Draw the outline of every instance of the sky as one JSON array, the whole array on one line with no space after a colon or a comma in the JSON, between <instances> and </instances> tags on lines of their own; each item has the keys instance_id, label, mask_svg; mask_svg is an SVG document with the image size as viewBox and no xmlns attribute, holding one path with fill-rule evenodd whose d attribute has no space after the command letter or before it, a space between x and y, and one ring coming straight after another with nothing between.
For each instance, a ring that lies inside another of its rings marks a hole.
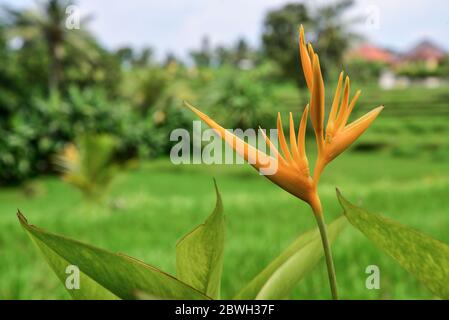
<instances>
[{"instance_id":1,"label":"sky","mask_svg":"<svg viewBox=\"0 0 449 320\"><path fill-rule=\"evenodd\" d=\"M189 51L199 47L203 36L207 35L212 45L230 45L243 36L253 46L259 46L264 16L268 11L294 1L280 0L114 0L78 0L76 2L81 14L90 14L93 18L88 27L98 38L103 45L112 49L127 45L137 48L148 46L155 48L157 56L161 57L170 52L182 58L187 57ZM449 52L449 2L445 0L356 0L356 4L347 16L362 15L367 18L355 28L373 43L396 50L406 50L424 38L430 38ZM38 0L0 0L0 4L5 4L17 7L33 7ZM304 0L312 4L330 2L325 0Z\"/></svg>"}]
</instances>

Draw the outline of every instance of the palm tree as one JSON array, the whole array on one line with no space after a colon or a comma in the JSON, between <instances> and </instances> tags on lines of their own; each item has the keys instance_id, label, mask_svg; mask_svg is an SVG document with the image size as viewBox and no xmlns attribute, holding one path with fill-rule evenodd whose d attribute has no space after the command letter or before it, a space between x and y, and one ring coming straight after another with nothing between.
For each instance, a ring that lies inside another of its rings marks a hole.
<instances>
[{"instance_id":1,"label":"palm tree","mask_svg":"<svg viewBox=\"0 0 449 320\"><path fill-rule=\"evenodd\" d=\"M76 144L68 144L62 153L56 156L54 160L56 167L63 175L63 180L79 189L87 199L97 201L104 195L118 171L118 166L114 160L114 156L118 143L115 137L105 134L86 134L81 136L77 139Z\"/></svg>"},{"instance_id":2,"label":"palm tree","mask_svg":"<svg viewBox=\"0 0 449 320\"><path fill-rule=\"evenodd\" d=\"M66 11L68 6L73 5L73 1L65 0L50 0L46 1L39 1L37 9L31 9L19 10L8 7L2 7L6 14L6 18L8 29L8 34L10 38L19 38L25 42L38 41L44 41L47 48L49 65L48 70L48 84L50 92L58 92L62 76L62 61L66 50L66 46L70 46L79 52L85 54L89 54L89 48L91 40L89 34L80 30L74 30L66 28L66 23L67 15ZM80 21L80 25L84 25L88 18L83 17Z\"/></svg>"}]
</instances>

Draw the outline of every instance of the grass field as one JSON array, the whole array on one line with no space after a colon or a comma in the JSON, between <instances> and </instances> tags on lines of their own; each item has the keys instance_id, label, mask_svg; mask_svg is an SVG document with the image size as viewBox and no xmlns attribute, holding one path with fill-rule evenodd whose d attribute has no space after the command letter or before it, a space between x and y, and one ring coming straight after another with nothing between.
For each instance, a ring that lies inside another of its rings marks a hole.
<instances>
[{"instance_id":1,"label":"grass field","mask_svg":"<svg viewBox=\"0 0 449 320\"><path fill-rule=\"evenodd\" d=\"M42 178L33 182L26 188L1 189L0 194L0 299L44 299L69 297L42 257L21 229L15 215L18 207L32 224L117 252L124 252L174 274L176 241L184 234L203 221L213 208L215 200L212 177L216 178L223 198L227 224L227 237L222 288L223 298L230 298L249 280L297 236L314 225L314 220L307 206L263 178L247 165L235 166L172 165L168 160L159 160L121 174L114 183L108 196L116 205L96 205L83 202L80 193L56 177ZM320 189L328 223L341 213L335 197L335 186L339 187L345 196L353 202L413 227L449 243L449 175L446 162L424 156L394 157L388 152L363 153L351 152L345 154L329 167L323 177ZM433 298L431 293L395 264L393 260L378 250L354 228L349 227L333 246L341 298L354 299L402 299ZM324 263L320 263L295 290L291 298L300 299L329 298L329 292ZM365 267L373 264L379 266L381 273L381 290L367 290L365 286Z\"/></svg>"}]
</instances>

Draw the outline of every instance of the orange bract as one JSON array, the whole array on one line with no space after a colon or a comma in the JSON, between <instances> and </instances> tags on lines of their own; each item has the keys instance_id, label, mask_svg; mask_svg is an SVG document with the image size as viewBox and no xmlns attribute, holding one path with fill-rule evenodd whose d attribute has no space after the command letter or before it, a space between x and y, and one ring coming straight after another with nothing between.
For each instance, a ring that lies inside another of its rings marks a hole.
<instances>
[{"instance_id":1,"label":"orange bract","mask_svg":"<svg viewBox=\"0 0 449 320\"><path fill-rule=\"evenodd\" d=\"M305 152L304 142L306 125L307 121L308 105L304 111L300 123L298 133L298 141L296 138L292 115L290 119L290 142L291 148L289 148L282 128L282 120L278 113L277 125L280 147L282 154L275 147L263 130L261 130L262 135L271 151L272 157L250 145L235 135L225 129L209 117L191 105L187 103L185 104L204 121L208 125L217 132L219 136L241 156L255 168L262 172L267 166L270 161L275 161L277 169L273 174L266 175L264 176L285 190L297 197L311 204L315 196L313 190L313 182L310 176L307 158Z\"/></svg>"}]
</instances>

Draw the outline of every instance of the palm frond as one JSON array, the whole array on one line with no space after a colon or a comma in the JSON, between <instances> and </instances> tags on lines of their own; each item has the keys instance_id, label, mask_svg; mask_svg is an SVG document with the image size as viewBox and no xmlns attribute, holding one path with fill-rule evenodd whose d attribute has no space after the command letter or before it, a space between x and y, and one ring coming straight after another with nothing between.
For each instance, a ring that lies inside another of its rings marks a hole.
<instances>
[{"instance_id":1,"label":"palm frond","mask_svg":"<svg viewBox=\"0 0 449 320\"><path fill-rule=\"evenodd\" d=\"M85 134L79 138L75 144L68 144L62 153L56 156L54 162L57 170L63 173L63 180L81 190L87 198L94 199L101 197L105 192L112 181L117 171L118 167L114 161L114 155L117 145L117 140L112 136L105 134Z\"/></svg>"}]
</instances>

